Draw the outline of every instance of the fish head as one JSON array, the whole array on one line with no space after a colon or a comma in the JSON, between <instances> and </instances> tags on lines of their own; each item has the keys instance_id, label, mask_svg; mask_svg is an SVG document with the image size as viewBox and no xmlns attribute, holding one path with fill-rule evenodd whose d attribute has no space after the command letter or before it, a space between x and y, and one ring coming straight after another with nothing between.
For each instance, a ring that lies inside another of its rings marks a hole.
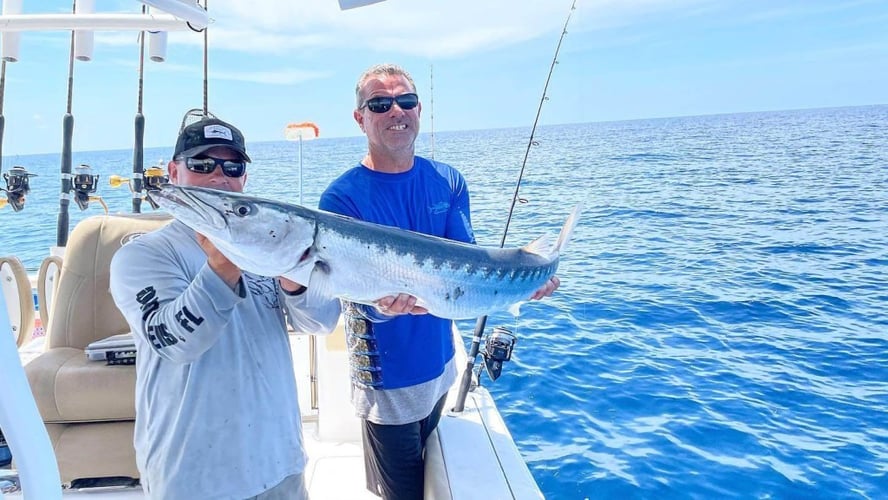
<instances>
[{"instance_id":1,"label":"fish head","mask_svg":"<svg viewBox=\"0 0 888 500\"><path fill-rule=\"evenodd\" d=\"M191 186L179 186L167 184L159 190L153 190L148 194L158 205L184 224L206 237L233 263L245 271L264 276L296 275L295 269L314 264L306 259L314 242L316 222L310 211L302 207L249 196L238 193Z\"/></svg>"}]
</instances>

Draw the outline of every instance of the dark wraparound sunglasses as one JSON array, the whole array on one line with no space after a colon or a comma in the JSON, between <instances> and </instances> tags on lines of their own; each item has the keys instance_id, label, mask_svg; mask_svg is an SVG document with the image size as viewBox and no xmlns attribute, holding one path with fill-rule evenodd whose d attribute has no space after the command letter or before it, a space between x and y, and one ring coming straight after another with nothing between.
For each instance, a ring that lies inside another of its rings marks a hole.
<instances>
[{"instance_id":1,"label":"dark wraparound sunglasses","mask_svg":"<svg viewBox=\"0 0 888 500\"><path fill-rule=\"evenodd\" d=\"M367 99L361 107L362 110L365 107L374 113L384 113L389 111L395 102L404 111L410 110L416 107L419 103L419 99L417 93L406 93L396 96L380 96Z\"/></svg>"},{"instance_id":2,"label":"dark wraparound sunglasses","mask_svg":"<svg viewBox=\"0 0 888 500\"><path fill-rule=\"evenodd\" d=\"M235 178L243 176L246 171L246 162L242 161L226 160L207 157L202 158L184 158L186 167L191 171L196 173L207 174L214 172L217 167L221 167L222 171L225 176Z\"/></svg>"}]
</instances>

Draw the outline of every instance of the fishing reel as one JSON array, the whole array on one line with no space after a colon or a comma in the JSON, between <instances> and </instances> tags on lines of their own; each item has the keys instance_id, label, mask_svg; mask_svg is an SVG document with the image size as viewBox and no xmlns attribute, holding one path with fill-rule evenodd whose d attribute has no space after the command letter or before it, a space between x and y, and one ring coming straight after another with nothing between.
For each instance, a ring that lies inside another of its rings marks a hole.
<instances>
[{"instance_id":1,"label":"fishing reel","mask_svg":"<svg viewBox=\"0 0 888 500\"><path fill-rule=\"evenodd\" d=\"M144 186L147 191L155 190L159 190L162 185L169 183L169 177L165 172L162 166L152 166L145 170L143 176L144 182ZM151 201L153 207L158 208L156 207Z\"/></svg>"},{"instance_id":2,"label":"fishing reel","mask_svg":"<svg viewBox=\"0 0 888 500\"><path fill-rule=\"evenodd\" d=\"M26 196L30 191L30 177L38 175L30 173L22 166L14 166L10 171L2 174L7 186L5 189L7 197L4 203L0 204L0 209L7 203L12 207L14 211L19 211L23 209L26 200Z\"/></svg>"},{"instance_id":3,"label":"fishing reel","mask_svg":"<svg viewBox=\"0 0 888 500\"><path fill-rule=\"evenodd\" d=\"M504 362L509 361L517 338L511 331L503 327L495 327L486 340L484 350L481 354L484 359L485 366L489 377L494 381L500 376Z\"/></svg>"},{"instance_id":4,"label":"fishing reel","mask_svg":"<svg viewBox=\"0 0 888 500\"><path fill-rule=\"evenodd\" d=\"M73 177L72 186L74 193L74 199L76 203L81 210L85 210L88 206L90 200L98 200L97 196L91 196L91 194L96 192L99 175L91 173L91 167L85 164L81 164Z\"/></svg>"},{"instance_id":5,"label":"fishing reel","mask_svg":"<svg viewBox=\"0 0 888 500\"><path fill-rule=\"evenodd\" d=\"M480 348L486 316L478 319L478 320L473 338L472 347L468 355L468 362L460 381L456 399L452 411L458 413L464 411L466 399L470 391L480 386L481 372L485 367L492 381L498 379L501 374L504 362L509 361L517 338L511 331L503 327L495 327L486 340L483 351ZM480 353L484 360L484 365L476 365L476 359Z\"/></svg>"},{"instance_id":6,"label":"fishing reel","mask_svg":"<svg viewBox=\"0 0 888 500\"><path fill-rule=\"evenodd\" d=\"M169 176L166 174L161 161L161 164L150 167L144 170L143 175L143 188L148 192L155 190L159 190L163 184L169 183ZM110 175L109 182L112 188L118 188L123 184L127 184L131 192L135 194L131 179L123 177L119 175ZM149 196L141 196L140 199L145 200L156 210L160 206Z\"/></svg>"},{"instance_id":7,"label":"fishing reel","mask_svg":"<svg viewBox=\"0 0 888 500\"><path fill-rule=\"evenodd\" d=\"M146 192L148 192L160 189L163 184L167 184L169 181L169 177L161 166L153 166L145 170L143 174L143 182ZM158 210L159 206L151 196L145 196L144 199L146 199L153 209Z\"/></svg>"}]
</instances>

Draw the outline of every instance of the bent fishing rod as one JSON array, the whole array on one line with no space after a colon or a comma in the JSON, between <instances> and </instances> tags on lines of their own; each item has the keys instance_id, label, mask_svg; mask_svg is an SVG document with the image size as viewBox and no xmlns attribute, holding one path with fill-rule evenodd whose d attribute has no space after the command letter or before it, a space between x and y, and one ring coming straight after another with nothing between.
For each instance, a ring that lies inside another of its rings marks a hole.
<instances>
[{"instance_id":1,"label":"bent fishing rod","mask_svg":"<svg viewBox=\"0 0 888 500\"><path fill-rule=\"evenodd\" d=\"M533 124L528 143L519 173L500 243L500 248L504 247L510 224L516 204L519 200L519 192L531 148L539 143L534 139L544 102L548 100L547 91L557 60L572 14L576 7L576 0L573 0L556 47ZM476 359L479 353L481 341L488 316L482 316L477 319L467 363L461 378L458 396L452 411L461 413L464 409L465 401L471 385Z\"/></svg>"}]
</instances>

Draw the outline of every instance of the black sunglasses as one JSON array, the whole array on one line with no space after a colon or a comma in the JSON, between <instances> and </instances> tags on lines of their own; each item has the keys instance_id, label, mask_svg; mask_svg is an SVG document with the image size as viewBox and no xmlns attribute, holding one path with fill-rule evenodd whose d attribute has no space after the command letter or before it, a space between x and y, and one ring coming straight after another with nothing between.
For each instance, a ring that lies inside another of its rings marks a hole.
<instances>
[{"instance_id":1,"label":"black sunglasses","mask_svg":"<svg viewBox=\"0 0 888 500\"><path fill-rule=\"evenodd\" d=\"M246 161L240 161L228 160L206 157L202 158L184 158L186 167L192 172L204 174L209 174L215 171L216 167L221 167L222 171L225 176L234 178L241 177L246 174Z\"/></svg>"},{"instance_id":2,"label":"black sunglasses","mask_svg":"<svg viewBox=\"0 0 888 500\"><path fill-rule=\"evenodd\" d=\"M405 111L415 108L419 103L419 96L415 93L406 93L394 97L388 96L380 96L371 98L366 100L360 109L367 108L374 113L384 113L389 111L394 103L397 103L400 108Z\"/></svg>"}]
</instances>

